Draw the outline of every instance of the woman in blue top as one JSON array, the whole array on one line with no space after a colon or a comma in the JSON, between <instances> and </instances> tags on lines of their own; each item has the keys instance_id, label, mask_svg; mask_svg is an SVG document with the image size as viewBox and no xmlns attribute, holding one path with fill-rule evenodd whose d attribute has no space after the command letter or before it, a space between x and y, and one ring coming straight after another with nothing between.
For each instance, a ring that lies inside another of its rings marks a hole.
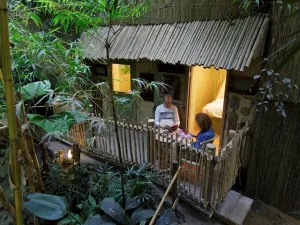
<instances>
[{"instance_id":1,"label":"woman in blue top","mask_svg":"<svg viewBox=\"0 0 300 225\"><path fill-rule=\"evenodd\" d=\"M212 121L210 117L207 114L203 113L198 113L195 118L198 125L200 129L200 132L196 135L190 134L194 137L196 137L196 141L193 145L194 148L200 149L202 148L201 143L215 137L215 135L214 131L212 127Z\"/></svg>"}]
</instances>

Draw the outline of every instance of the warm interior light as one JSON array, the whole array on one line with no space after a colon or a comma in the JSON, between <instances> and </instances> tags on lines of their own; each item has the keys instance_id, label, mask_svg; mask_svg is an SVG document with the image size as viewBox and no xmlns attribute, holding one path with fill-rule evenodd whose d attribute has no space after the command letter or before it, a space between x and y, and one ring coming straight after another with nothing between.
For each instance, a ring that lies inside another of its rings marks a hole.
<instances>
[{"instance_id":1,"label":"warm interior light","mask_svg":"<svg viewBox=\"0 0 300 225\"><path fill-rule=\"evenodd\" d=\"M68 150L68 154L67 155L68 159L72 159L72 150Z\"/></svg>"}]
</instances>

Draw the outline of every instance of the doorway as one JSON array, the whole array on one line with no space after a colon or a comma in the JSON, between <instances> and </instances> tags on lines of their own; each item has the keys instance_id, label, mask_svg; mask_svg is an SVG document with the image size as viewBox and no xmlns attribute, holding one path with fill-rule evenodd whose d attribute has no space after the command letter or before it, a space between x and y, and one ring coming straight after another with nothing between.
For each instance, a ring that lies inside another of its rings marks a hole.
<instances>
[{"instance_id":1,"label":"doorway","mask_svg":"<svg viewBox=\"0 0 300 225\"><path fill-rule=\"evenodd\" d=\"M188 120L188 131L195 134L198 134L199 128L195 120L195 114L202 112L208 114L212 120L213 125L212 125L217 137L214 143L218 150L220 142L220 136L222 132L224 100L226 83L227 72L225 69L221 69L217 70L212 67L210 68L205 68L201 66L192 66L191 69L189 87L189 97L188 101L189 105Z\"/></svg>"}]
</instances>

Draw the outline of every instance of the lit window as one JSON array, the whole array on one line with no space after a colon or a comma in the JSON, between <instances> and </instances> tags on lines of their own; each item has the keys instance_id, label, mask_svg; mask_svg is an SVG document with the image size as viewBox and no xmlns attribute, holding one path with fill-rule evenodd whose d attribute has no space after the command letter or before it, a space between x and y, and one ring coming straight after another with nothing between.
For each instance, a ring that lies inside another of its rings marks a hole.
<instances>
[{"instance_id":1,"label":"lit window","mask_svg":"<svg viewBox=\"0 0 300 225\"><path fill-rule=\"evenodd\" d=\"M118 64L112 64L112 71L113 87L113 91L120 92L129 92L131 89L131 78L130 65Z\"/></svg>"}]
</instances>

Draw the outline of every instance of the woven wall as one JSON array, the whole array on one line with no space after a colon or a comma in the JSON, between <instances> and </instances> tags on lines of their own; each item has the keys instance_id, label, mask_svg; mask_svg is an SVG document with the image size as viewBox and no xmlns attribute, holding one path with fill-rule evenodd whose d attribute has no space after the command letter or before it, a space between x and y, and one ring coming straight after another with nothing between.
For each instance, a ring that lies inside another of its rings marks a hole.
<instances>
[{"instance_id":1,"label":"woven wall","mask_svg":"<svg viewBox=\"0 0 300 225\"><path fill-rule=\"evenodd\" d=\"M285 104L285 109L287 114L287 118L277 114L272 106L268 112L258 113L255 123L252 125L251 136L252 145L249 160L247 164L247 182L246 189L248 194L253 198L257 198L286 212L291 212L296 210L300 210L300 197L299 193L300 185L300 140L299 136L300 124L300 103L296 104L300 99L299 90L296 89L293 93L289 93L290 99ZM296 37L298 41L300 37L290 35L299 30L300 13L296 16L288 18L289 14L288 8L282 8L277 5L273 5L271 12L271 17L272 25L269 33L268 42L269 47L268 56L280 49ZM300 84L300 53L295 54L294 56L289 58L285 57L285 50L278 55L279 56L269 67L291 78L293 84ZM288 59L284 67L278 67L282 61ZM282 92L287 92L283 88Z\"/></svg>"},{"instance_id":2,"label":"woven wall","mask_svg":"<svg viewBox=\"0 0 300 225\"><path fill-rule=\"evenodd\" d=\"M247 169L248 173L247 192L251 197L256 198L281 209L287 212L296 210L300 210L300 142L299 134L300 126L300 104L289 103L285 105L287 112L287 118L277 115L274 108L266 112L258 114L256 120L251 129L252 139L252 149Z\"/></svg>"}]
</instances>

